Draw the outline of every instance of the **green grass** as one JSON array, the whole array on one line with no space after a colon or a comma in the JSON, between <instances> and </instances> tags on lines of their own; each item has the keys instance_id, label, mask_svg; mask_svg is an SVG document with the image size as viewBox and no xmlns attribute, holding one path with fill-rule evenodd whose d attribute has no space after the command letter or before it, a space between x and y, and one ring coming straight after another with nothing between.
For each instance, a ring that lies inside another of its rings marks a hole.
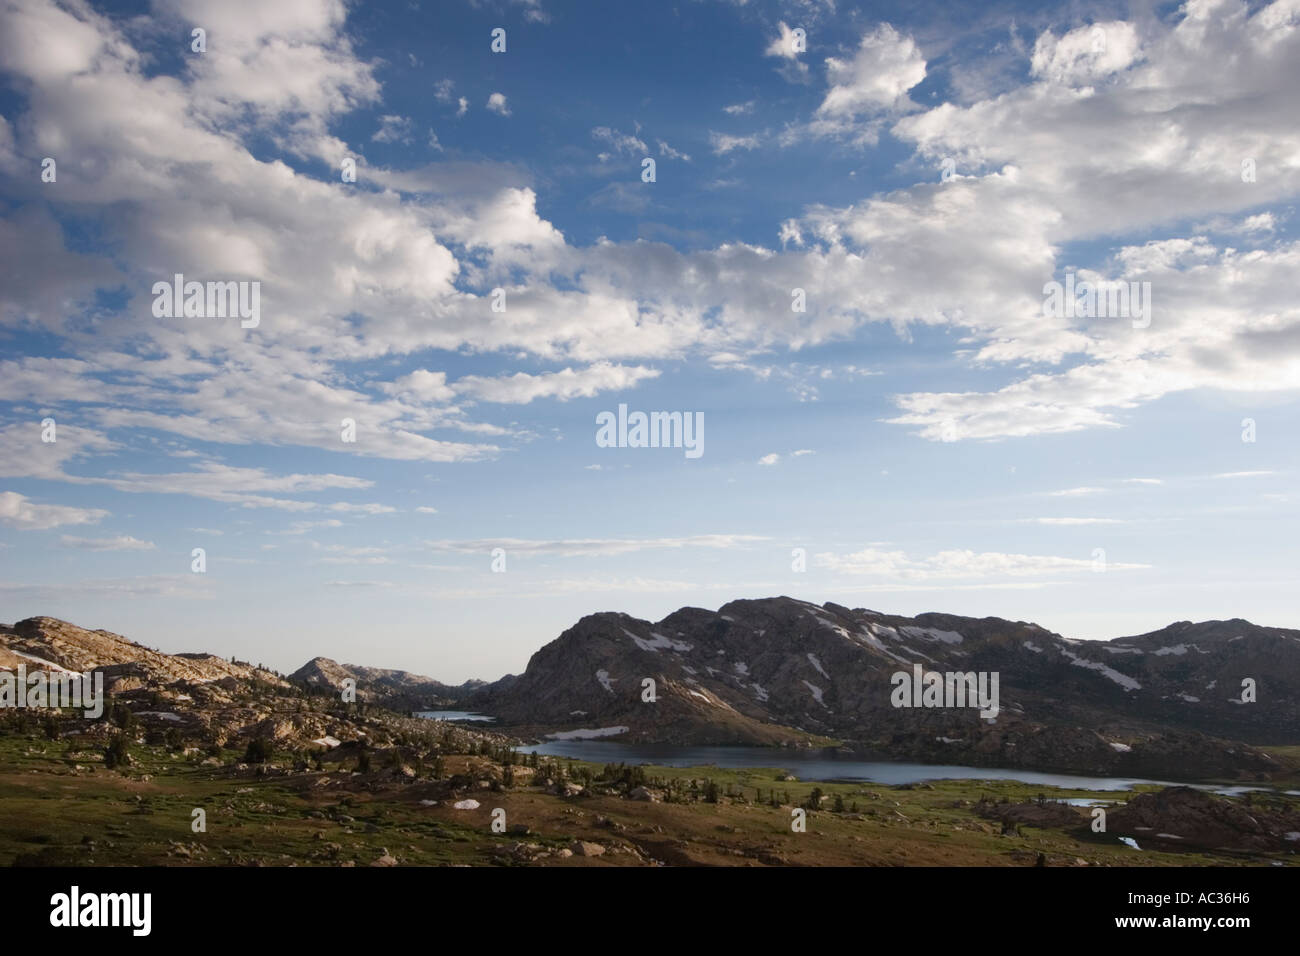
<instances>
[{"instance_id":1,"label":"green grass","mask_svg":"<svg viewBox=\"0 0 1300 956\"><path fill-rule=\"evenodd\" d=\"M517 864L498 851L522 841L555 850L578 838L611 848L604 858L543 858L548 865L604 865L654 859L672 863L747 865L778 861L794 865L1032 865L1041 852L1051 864L1173 866L1296 863L1294 854L1239 855L1131 850L1113 836L1092 834L1085 826L1068 830L1022 827L1019 834L1002 835L1000 825L975 814L971 805L982 797L1017 802L1075 797L1124 800L1126 793L1051 788L1009 781L943 781L898 787L873 784L783 781L777 768L743 769L644 767L647 776L657 782L712 779L724 793L720 802L644 803L603 795L564 799L532 788L463 791L482 805L475 811L449 808L445 785L425 780L398 784L380 775L364 779L339 770L266 778L198 764L170 755L163 747L131 746L132 765L123 772L107 770L88 745L82 757L65 757L68 742L12 735L0 737L0 863L94 865L370 865L385 848L404 865ZM772 807L765 802L771 790L794 806L805 802L818 787L828 808L837 794L859 813L809 812L807 833L791 833L791 805ZM494 765L483 757L450 756L449 772L489 775ZM492 833L490 813L495 806L506 809L508 822L530 826L530 836ZM207 832L191 832L192 809L206 810ZM602 766L575 761L560 762L598 774ZM437 807L420 806L423 798L440 799ZM243 754L228 751L229 764Z\"/></svg>"}]
</instances>

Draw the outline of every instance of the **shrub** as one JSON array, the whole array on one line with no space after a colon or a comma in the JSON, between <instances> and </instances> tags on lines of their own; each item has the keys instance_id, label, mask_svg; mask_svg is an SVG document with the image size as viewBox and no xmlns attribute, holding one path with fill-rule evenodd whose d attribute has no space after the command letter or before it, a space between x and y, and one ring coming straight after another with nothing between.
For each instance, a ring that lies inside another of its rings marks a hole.
<instances>
[{"instance_id":1,"label":"shrub","mask_svg":"<svg viewBox=\"0 0 1300 956\"><path fill-rule=\"evenodd\" d=\"M244 763L258 764L265 763L272 756L273 747L268 739L261 737L256 737L249 741L244 758Z\"/></svg>"}]
</instances>

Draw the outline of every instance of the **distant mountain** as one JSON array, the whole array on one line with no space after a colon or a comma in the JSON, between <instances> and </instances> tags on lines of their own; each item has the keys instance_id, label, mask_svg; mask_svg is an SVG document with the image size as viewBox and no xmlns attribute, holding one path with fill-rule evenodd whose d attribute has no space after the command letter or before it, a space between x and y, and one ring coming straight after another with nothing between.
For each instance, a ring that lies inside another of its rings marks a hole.
<instances>
[{"instance_id":1,"label":"distant mountain","mask_svg":"<svg viewBox=\"0 0 1300 956\"><path fill-rule=\"evenodd\" d=\"M340 663L318 656L290 675L290 680L322 688L341 689L345 679L351 678L356 681L358 699L398 710L436 709L450 705L487 685L482 680L472 680L460 685L447 685L431 678L401 670L394 670Z\"/></svg>"},{"instance_id":2,"label":"distant mountain","mask_svg":"<svg viewBox=\"0 0 1300 956\"><path fill-rule=\"evenodd\" d=\"M1031 623L930 613L913 618L782 597L731 602L715 612L685 607L654 624L619 613L593 613L534 654L524 674L473 693L462 704L527 732L606 736L626 741L707 744L814 743L816 738L839 738L856 751L901 759L1098 772L1232 777L1272 771L1275 763L1253 745L1300 743L1300 631L1261 627L1240 620L1176 624L1152 633L1105 642L1071 640ZM915 663L926 671L998 673L1001 712L994 721L982 720L974 708L894 708L892 674L912 671ZM1255 680L1257 701L1243 704L1243 678ZM643 702L643 680L654 680L657 701Z\"/></svg>"}]
</instances>

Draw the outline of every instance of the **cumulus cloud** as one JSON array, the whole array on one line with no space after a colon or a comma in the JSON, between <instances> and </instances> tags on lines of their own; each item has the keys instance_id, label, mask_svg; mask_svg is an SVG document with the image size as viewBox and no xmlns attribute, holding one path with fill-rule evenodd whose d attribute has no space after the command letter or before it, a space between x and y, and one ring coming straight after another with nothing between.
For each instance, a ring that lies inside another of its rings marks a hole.
<instances>
[{"instance_id":1,"label":"cumulus cloud","mask_svg":"<svg viewBox=\"0 0 1300 956\"><path fill-rule=\"evenodd\" d=\"M852 59L827 58L826 63L829 88L817 111L820 116L828 118L843 118L900 109L910 105L906 94L926 77L926 62L912 38L901 34L888 24L882 24L875 30L863 36Z\"/></svg>"},{"instance_id":2,"label":"cumulus cloud","mask_svg":"<svg viewBox=\"0 0 1300 956\"><path fill-rule=\"evenodd\" d=\"M59 200L104 215L112 257L71 250L55 217L32 207L0 222L0 249L14 253L16 282L0 290L0 324L62 335L99 288L126 288L128 307L96 321L95 348L73 358L8 360L0 388L12 401L100 399L81 419L102 436L138 427L216 443L308 446L353 455L430 462L480 461L501 451L496 445L448 439L443 430L501 434L501 426L469 418L456 399L566 393L564 372L476 377L460 388L435 366L400 373L390 381L350 373L353 364L435 350L494 352L582 368L760 349L798 349L851 336L865 323L948 325L961 330L966 361L1013 370L990 390L900 393L892 421L927 439L990 439L1122 426L1121 412L1185 388L1296 388L1299 319L1290 291L1300 247L1274 240L1244 251L1193 234L1129 242L1080 277L1153 283L1157 314L1142 334L1123 323L1045 318L1041 288L1062 272L1065 245L1198 219L1260 217L1259 207L1300 192L1300 136L1291 120L1300 37L1284 0L1256 9L1220 0L1136 26L1107 22L1100 52L1087 28L1038 37L1027 82L995 98L919 109L909 97L928 69L916 41L885 24L865 32L851 53L827 60L825 93L807 128L855 140L887 130L932 168L951 156L963 174L838 206L813 205L779 228L783 251L740 241L688 252L645 240L575 246L537 212L537 194L522 172L484 163L397 171L360 163L357 189L252 154L245 141L269 134L287 151L337 165L353 152L329 131L340 115L379 102L374 69L349 44L343 3L162 5L177 22L210 22L224 49L188 59L181 78L151 75L124 25L82 6L22 0L0 11L0 63L31 95L0 148L5 163L32 164L56 141L76 172L60 182ZM263 322L253 331L232 323L165 320L142 326L152 282L177 272L263 280ZM758 146L758 137L717 133L709 145L720 155ZM808 313L791 319L789 289L816 288ZM1238 176L1244 153L1270 174L1245 187ZM609 129L609 150L645 148L641 138ZM356 420L358 441L339 443L339 420ZM36 56L36 36L60 36L58 48ZM492 288L505 290L507 311L491 311ZM451 103L455 86L443 81L434 95ZM1260 218L1249 234L1271 235ZM111 454L103 442L85 456Z\"/></svg>"},{"instance_id":3,"label":"cumulus cloud","mask_svg":"<svg viewBox=\"0 0 1300 956\"><path fill-rule=\"evenodd\" d=\"M1066 85L1084 85L1098 81L1130 67L1140 56L1140 41L1135 25L1122 21L1110 21L1077 28L1058 38L1049 30L1038 36L1031 60L1032 73L1051 82Z\"/></svg>"}]
</instances>

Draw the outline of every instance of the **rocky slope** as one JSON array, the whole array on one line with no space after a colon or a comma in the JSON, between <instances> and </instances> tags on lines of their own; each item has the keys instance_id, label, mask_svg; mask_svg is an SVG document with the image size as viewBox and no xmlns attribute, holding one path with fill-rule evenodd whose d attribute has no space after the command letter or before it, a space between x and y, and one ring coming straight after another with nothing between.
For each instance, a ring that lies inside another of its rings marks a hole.
<instances>
[{"instance_id":1,"label":"rocky slope","mask_svg":"<svg viewBox=\"0 0 1300 956\"><path fill-rule=\"evenodd\" d=\"M1158 792L1143 793L1132 797L1124 807L1109 814L1107 832L1127 835L1141 842L1143 846L1189 847L1213 849L1294 851L1300 844L1300 812L1294 804L1272 797L1242 804L1186 787L1171 787Z\"/></svg>"},{"instance_id":2,"label":"rocky slope","mask_svg":"<svg viewBox=\"0 0 1300 956\"><path fill-rule=\"evenodd\" d=\"M14 671L22 663L30 673L37 670L101 671L104 675L105 711L101 719L89 719L64 711L62 732L88 734L106 739L122 731L138 742L167 738L187 749L233 748L241 752L255 737L268 741L279 751L322 750L360 740L377 743L421 730L425 722L405 721L386 711L372 712L343 704L334 690L300 683L253 665L202 653L165 654L105 630L89 630L51 617L34 617L0 628L0 670ZM0 713L5 719L22 719L27 711L14 709Z\"/></svg>"},{"instance_id":3,"label":"rocky slope","mask_svg":"<svg viewBox=\"0 0 1300 956\"><path fill-rule=\"evenodd\" d=\"M400 711L441 709L448 706L486 685L482 680L472 680L460 685L447 685L431 678L401 670L393 670L349 664L340 664L328 658L316 657L288 676L291 681L336 691L342 689L344 680L350 678L355 680L358 698Z\"/></svg>"},{"instance_id":4,"label":"rocky slope","mask_svg":"<svg viewBox=\"0 0 1300 956\"><path fill-rule=\"evenodd\" d=\"M208 654L165 654L105 630L88 630L51 617L33 617L11 626L0 625L0 668L12 670L21 662L30 670L49 667L82 672L96 668L105 674L105 688L109 693L141 687L145 682L166 683L180 682L209 683L228 679L241 680L257 679L284 686L284 681L271 672Z\"/></svg>"},{"instance_id":5,"label":"rocky slope","mask_svg":"<svg viewBox=\"0 0 1300 956\"><path fill-rule=\"evenodd\" d=\"M705 744L801 742L813 735L841 739L857 751L895 758L1106 773L1158 774L1178 777L1268 774L1277 767L1265 753L1232 740L1260 744L1300 743L1300 632L1234 621L1176 624L1155 633L1102 642L1070 640L1030 623L929 613L910 618L783 597L731 602L715 612L685 607L654 624L617 613L590 614L534 655L523 675L482 689L462 703L522 729L599 735L631 741ZM891 676L918 663L927 671L997 672L1001 711L995 720L982 720L974 708L894 708ZM1242 679L1256 681L1257 701L1242 702ZM643 681L653 679L657 700L643 701Z\"/></svg>"}]
</instances>

